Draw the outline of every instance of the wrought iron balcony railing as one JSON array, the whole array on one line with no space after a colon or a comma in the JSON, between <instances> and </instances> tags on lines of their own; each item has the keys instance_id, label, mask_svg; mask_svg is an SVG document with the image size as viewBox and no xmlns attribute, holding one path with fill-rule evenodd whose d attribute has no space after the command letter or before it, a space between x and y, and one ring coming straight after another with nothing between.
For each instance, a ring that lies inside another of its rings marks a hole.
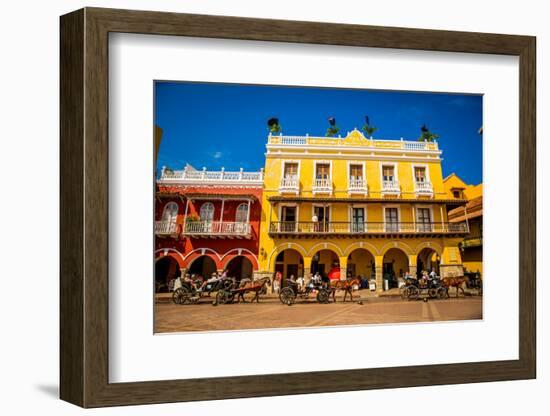
<instances>
[{"instance_id":1,"label":"wrought iron balcony railing","mask_svg":"<svg viewBox=\"0 0 550 416\"><path fill-rule=\"evenodd\" d=\"M270 222L269 234L294 234L298 235L333 234L383 234L388 233L423 234L427 233L462 234L466 234L470 231L467 222L456 223L440 222L419 223L407 222L309 222L287 221Z\"/></svg>"},{"instance_id":2,"label":"wrought iron balcony railing","mask_svg":"<svg viewBox=\"0 0 550 416\"><path fill-rule=\"evenodd\" d=\"M193 221L185 223L185 225L182 234L190 236L249 236L251 232L251 227L249 222L236 222L214 221Z\"/></svg>"},{"instance_id":3,"label":"wrought iron balcony railing","mask_svg":"<svg viewBox=\"0 0 550 416\"><path fill-rule=\"evenodd\" d=\"M170 221L155 221L154 230L155 230L155 234L160 235L172 235L177 234L177 226L176 222Z\"/></svg>"}]
</instances>

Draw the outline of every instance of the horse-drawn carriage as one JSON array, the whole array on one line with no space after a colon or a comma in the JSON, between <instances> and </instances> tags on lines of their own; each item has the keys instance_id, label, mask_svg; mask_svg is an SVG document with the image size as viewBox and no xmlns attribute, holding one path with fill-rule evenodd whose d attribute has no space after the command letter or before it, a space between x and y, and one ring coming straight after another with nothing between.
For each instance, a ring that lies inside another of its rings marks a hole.
<instances>
[{"instance_id":1,"label":"horse-drawn carriage","mask_svg":"<svg viewBox=\"0 0 550 416\"><path fill-rule=\"evenodd\" d=\"M315 293L317 302L322 303L329 303L331 292L331 288L320 282L311 281L306 284L301 285L296 282L291 280L287 280L287 285L280 291L279 298L283 304L290 305L294 303L297 298L304 300L308 299Z\"/></svg>"},{"instance_id":2,"label":"horse-drawn carriage","mask_svg":"<svg viewBox=\"0 0 550 416\"><path fill-rule=\"evenodd\" d=\"M226 304L233 303L236 297L238 302L242 301L246 303L245 296L248 292L255 294L251 301L259 303L260 295L267 293L267 287L271 284L271 280L268 276L260 279L254 280L246 279L242 281L237 285L227 288L222 288L217 292L216 297L215 304Z\"/></svg>"},{"instance_id":3,"label":"horse-drawn carriage","mask_svg":"<svg viewBox=\"0 0 550 416\"><path fill-rule=\"evenodd\" d=\"M448 291L441 279L436 278L430 279L420 278L422 279L406 278L405 283L400 289L401 297L404 299L415 300L421 298L425 300L429 298L443 299L448 297Z\"/></svg>"},{"instance_id":4,"label":"horse-drawn carriage","mask_svg":"<svg viewBox=\"0 0 550 416\"><path fill-rule=\"evenodd\" d=\"M236 283L234 279L230 278L221 278L210 282L207 281L203 286L203 281L199 280L187 280L182 282L182 286L178 288L173 292L172 297L173 302L180 305L189 304L195 304L199 302L202 297L206 296L210 297L212 293L217 293L223 290L229 290L235 287Z\"/></svg>"}]
</instances>

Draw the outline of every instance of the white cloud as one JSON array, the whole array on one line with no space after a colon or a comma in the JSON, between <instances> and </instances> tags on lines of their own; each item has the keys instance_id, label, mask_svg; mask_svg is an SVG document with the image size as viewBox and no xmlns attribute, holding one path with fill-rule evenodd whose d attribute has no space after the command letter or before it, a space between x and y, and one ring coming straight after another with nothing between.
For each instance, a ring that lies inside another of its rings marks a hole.
<instances>
[{"instance_id":1,"label":"white cloud","mask_svg":"<svg viewBox=\"0 0 550 416\"><path fill-rule=\"evenodd\" d=\"M219 151L215 152L213 155L214 159L218 159L222 157L223 155L223 153Z\"/></svg>"}]
</instances>

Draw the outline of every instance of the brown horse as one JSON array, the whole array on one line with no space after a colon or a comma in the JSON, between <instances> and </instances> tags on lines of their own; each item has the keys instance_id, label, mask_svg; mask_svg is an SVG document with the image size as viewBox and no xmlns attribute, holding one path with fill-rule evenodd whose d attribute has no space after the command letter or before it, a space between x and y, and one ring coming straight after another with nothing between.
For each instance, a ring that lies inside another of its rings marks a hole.
<instances>
[{"instance_id":1,"label":"brown horse","mask_svg":"<svg viewBox=\"0 0 550 416\"><path fill-rule=\"evenodd\" d=\"M442 283L444 287L448 290L452 287L456 288L456 297L460 296L459 295L459 288L462 292L463 297L465 295L464 286L467 282L467 278L463 277L446 277L442 279Z\"/></svg>"},{"instance_id":2,"label":"brown horse","mask_svg":"<svg viewBox=\"0 0 550 416\"><path fill-rule=\"evenodd\" d=\"M344 297L343 302L345 302L348 294L349 294L352 302L353 302L353 294L352 294L354 286L360 286L360 278L349 278L345 280L332 280L330 284L330 288L332 293L333 301L335 301L335 295L336 291L340 290L344 290Z\"/></svg>"},{"instance_id":3,"label":"brown horse","mask_svg":"<svg viewBox=\"0 0 550 416\"><path fill-rule=\"evenodd\" d=\"M261 293L266 293L268 285L271 285L271 281L270 277L264 277L257 280L251 280L247 279L241 282L239 286L236 290L238 294L237 297L237 304L241 300L246 303L244 296L245 294L251 292L255 294L251 302L255 301L259 304L259 297Z\"/></svg>"}]
</instances>

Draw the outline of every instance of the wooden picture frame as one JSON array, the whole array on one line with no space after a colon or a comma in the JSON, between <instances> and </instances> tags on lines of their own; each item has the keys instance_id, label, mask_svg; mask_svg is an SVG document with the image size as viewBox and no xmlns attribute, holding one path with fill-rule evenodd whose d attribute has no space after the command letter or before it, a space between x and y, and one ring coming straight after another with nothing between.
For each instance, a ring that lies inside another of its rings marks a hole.
<instances>
[{"instance_id":1,"label":"wooden picture frame","mask_svg":"<svg viewBox=\"0 0 550 416\"><path fill-rule=\"evenodd\" d=\"M536 378L536 175L535 108L536 41L534 37L524 36L305 22L93 8L85 8L63 16L60 21L61 105L61 160L60 331L60 395L62 399L83 407L91 407L346 391L370 389L525 379ZM108 374L108 115L108 36L110 32L305 43L509 55L518 56L520 69L519 114L520 205L519 210L519 359L515 360L298 373L123 383L109 383Z\"/></svg>"}]
</instances>

